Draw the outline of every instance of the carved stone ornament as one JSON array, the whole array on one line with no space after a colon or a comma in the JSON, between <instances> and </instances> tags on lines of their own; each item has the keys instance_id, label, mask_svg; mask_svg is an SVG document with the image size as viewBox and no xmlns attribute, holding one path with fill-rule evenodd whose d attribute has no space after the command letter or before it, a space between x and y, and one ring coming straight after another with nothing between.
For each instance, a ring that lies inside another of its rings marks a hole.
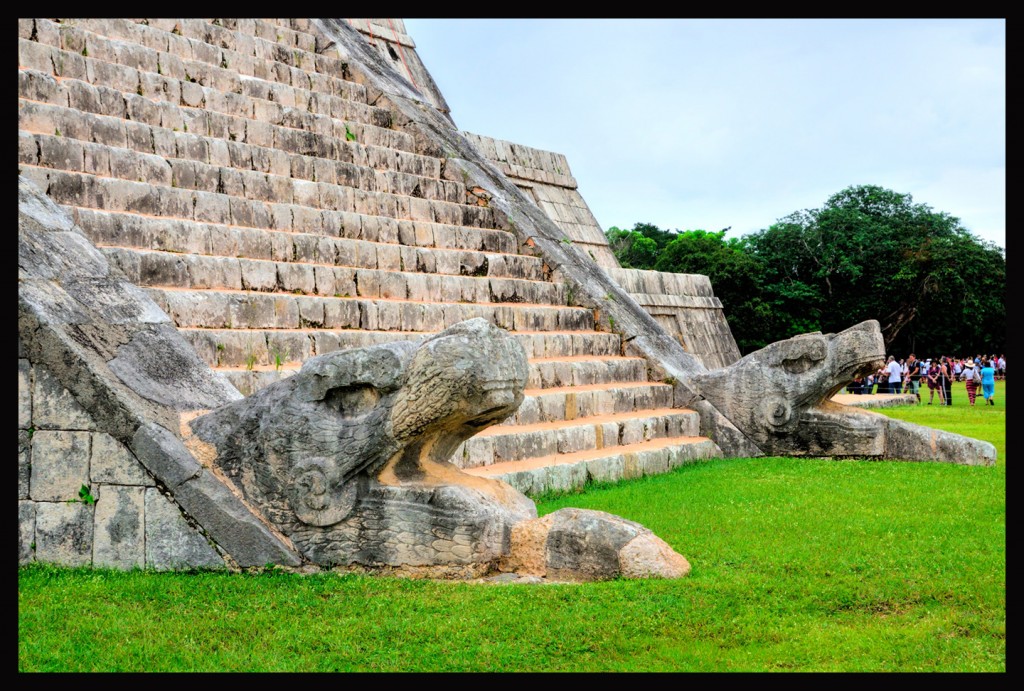
<instances>
[{"instance_id":1,"label":"carved stone ornament","mask_svg":"<svg viewBox=\"0 0 1024 691\"><path fill-rule=\"evenodd\" d=\"M995 447L987 442L900 421L873 412L834 403L830 399L858 374L866 374L881 367L885 359L884 345L878 321L868 320L836 334L809 333L774 343L744 357L729 367L694 375L689 384L765 454L791 456L872 457L908 460L932 460L971 465L991 465L995 458Z\"/></svg>"},{"instance_id":2,"label":"carved stone ornament","mask_svg":"<svg viewBox=\"0 0 1024 691\"><path fill-rule=\"evenodd\" d=\"M521 346L510 335L480 318L456 325L420 343L400 342L331 353L308 360L297 374L192 421L190 447L233 484L250 506L256 507L313 562L330 565L445 567L484 566L507 552L512 524L537 516L532 501L503 482L469 476L447 462L455 448L478 431L511 415L521 403L527 378L527 358Z\"/></svg>"}]
</instances>

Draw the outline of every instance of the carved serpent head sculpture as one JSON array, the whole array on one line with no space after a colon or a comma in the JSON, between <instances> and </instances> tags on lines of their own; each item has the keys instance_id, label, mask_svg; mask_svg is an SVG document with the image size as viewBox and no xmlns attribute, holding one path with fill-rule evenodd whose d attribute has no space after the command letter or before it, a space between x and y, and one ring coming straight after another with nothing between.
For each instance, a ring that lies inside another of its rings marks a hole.
<instances>
[{"instance_id":1,"label":"carved serpent head sculpture","mask_svg":"<svg viewBox=\"0 0 1024 691\"><path fill-rule=\"evenodd\" d=\"M327 354L309 359L297 374L190 422L194 436L216 450L214 463L250 501L282 528L297 522L320 527L335 525L350 515L359 497L359 477L375 477L386 465L399 483L415 483L425 476L424 464L445 464L457 446L480 430L511 415L521 403L527 378L527 358L521 345L507 333L482 319L472 319L455 325L421 343L397 342Z\"/></svg>"},{"instance_id":2,"label":"carved serpent head sculpture","mask_svg":"<svg viewBox=\"0 0 1024 691\"><path fill-rule=\"evenodd\" d=\"M931 460L974 465L994 464L995 448L991 443L892 419L874 412L835 403L830 399L857 374L866 374L882 366L885 356L884 343L878 321L868 320L835 334L812 333L773 343L725 368L695 375L691 383L695 389L765 454L792 456L871 457L910 460Z\"/></svg>"}]
</instances>

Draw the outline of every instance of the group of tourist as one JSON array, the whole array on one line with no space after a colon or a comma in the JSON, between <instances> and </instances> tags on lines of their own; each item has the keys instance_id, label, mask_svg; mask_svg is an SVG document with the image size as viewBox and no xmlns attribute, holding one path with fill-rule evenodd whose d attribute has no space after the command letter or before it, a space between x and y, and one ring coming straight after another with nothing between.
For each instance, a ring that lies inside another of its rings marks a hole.
<instances>
[{"instance_id":1,"label":"group of tourist","mask_svg":"<svg viewBox=\"0 0 1024 691\"><path fill-rule=\"evenodd\" d=\"M864 394L915 394L918 404L922 403L921 387L926 387L929 394L928 405L932 405L937 395L940 405L952 405L952 386L954 382L964 382L970 406L975 406L978 393L980 389L986 405L994 405L995 381L1005 379L1005 357L1001 355L978 355L974 357L959 358L944 356L937 359L918 360L912 352L907 358L898 360L890 354L884 366L868 376L858 376L846 387L847 393Z\"/></svg>"}]
</instances>

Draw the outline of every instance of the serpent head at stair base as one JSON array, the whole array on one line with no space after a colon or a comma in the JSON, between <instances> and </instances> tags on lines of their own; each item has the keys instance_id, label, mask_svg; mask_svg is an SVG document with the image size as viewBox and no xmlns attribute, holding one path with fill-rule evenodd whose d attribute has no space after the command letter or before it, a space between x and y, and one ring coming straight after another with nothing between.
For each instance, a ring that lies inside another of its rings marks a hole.
<instances>
[{"instance_id":1,"label":"serpent head at stair base","mask_svg":"<svg viewBox=\"0 0 1024 691\"><path fill-rule=\"evenodd\" d=\"M746 356L728 367L694 375L689 384L764 454L791 456L868 457L908 460L933 460L972 465L992 465L996 449L990 444L962 436L888 418L877 413L837 404L830 399L859 373L868 373L881 367L885 358L884 344L878 322L871 319L836 334L812 333L777 342Z\"/></svg>"},{"instance_id":2,"label":"serpent head at stair base","mask_svg":"<svg viewBox=\"0 0 1024 691\"><path fill-rule=\"evenodd\" d=\"M533 502L504 483L466 475L448 462L450 455L466 438L512 414L521 403L527 378L526 352L509 334L479 318L456 325L420 343L400 342L327 354L308 360L297 374L192 421L192 447L204 446L211 468L220 473L312 561L321 564L360 564L368 566L474 564L492 561L507 551L510 525L537 515Z\"/></svg>"}]
</instances>

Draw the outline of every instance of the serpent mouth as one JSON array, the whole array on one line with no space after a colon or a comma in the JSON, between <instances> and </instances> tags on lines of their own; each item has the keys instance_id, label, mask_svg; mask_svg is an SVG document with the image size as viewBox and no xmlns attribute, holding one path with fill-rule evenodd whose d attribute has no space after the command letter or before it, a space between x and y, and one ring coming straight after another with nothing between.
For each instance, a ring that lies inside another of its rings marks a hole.
<instances>
[{"instance_id":1,"label":"serpent mouth","mask_svg":"<svg viewBox=\"0 0 1024 691\"><path fill-rule=\"evenodd\" d=\"M504 405L500 405L491 408L481 413L473 419L466 422L465 424L470 427L479 429L493 424L495 418L508 413L508 406Z\"/></svg>"},{"instance_id":2,"label":"serpent mouth","mask_svg":"<svg viewBox=\"0 0 1024 691\"><path fill-rule=\"evenodd\" d=\"M874 369L878 365L883 364L885 358L884 354L871 354L858 357L845 361L838 367L838 371L843 372L849 371L852 375L859 373L866 373L868 368Z\"/></svg>"}]
</instances>

